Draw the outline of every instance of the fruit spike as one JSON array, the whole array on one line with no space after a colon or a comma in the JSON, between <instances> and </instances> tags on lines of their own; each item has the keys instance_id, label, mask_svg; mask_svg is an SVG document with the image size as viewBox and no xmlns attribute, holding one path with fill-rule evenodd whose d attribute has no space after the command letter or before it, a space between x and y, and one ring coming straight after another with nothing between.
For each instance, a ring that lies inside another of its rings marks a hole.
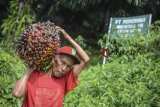
<instances>
[{"instance_id":1,"label":"fruit spike","mask_svg":"<svg viewBox=\"0 0 160 107\"><path fill-rule=\"evenodd\" d=\"M56 27L55 24L48 21L46 22L39 23L41 22L39 22L31 25L27 27L26 28L19 40L18 43L18 53L21 59L22 59L30 66L28 67L33 67L35 64L37 67L49 60L54 56L57 49L60 48L61 43L60 40L60 35L58 31L54 28Z\"/></svg>"}]
</instances>

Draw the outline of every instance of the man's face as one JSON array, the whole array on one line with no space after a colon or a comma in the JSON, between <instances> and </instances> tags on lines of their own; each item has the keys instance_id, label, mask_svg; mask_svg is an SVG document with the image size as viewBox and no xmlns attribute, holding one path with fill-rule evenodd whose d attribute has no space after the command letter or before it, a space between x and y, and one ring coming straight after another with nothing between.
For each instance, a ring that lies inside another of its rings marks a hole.
<instances>
[{"instance_id":1,"label":"man's face","mask_svg":"<svg viewBox=\"0 0 160 107\"><path fill-rule=\"evenodd\" d=\"M74 64L74 63L73 59L69 56L64 54L59 54L55 56L52 61L53 62L52 75L54 77L62 77L65 73L66 75L66 72L70 71L72 68Z\"/></svg>"}]
</instances>

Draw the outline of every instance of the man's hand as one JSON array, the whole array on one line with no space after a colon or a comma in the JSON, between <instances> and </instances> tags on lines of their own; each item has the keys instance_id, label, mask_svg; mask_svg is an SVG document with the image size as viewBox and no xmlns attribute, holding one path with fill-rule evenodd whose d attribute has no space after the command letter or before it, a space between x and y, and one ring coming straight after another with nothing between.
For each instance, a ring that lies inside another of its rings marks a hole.
<instances>
[{"instance_id":1,"label":"man's hand","mask_svg":"<svg viewBox=\"0 0 160 107\"><path fill-rule=\"evenodd\" d=\"M55 29L59 31L66 40L69 36L70 37L66 32L65 30L58 26L57 25Z\"/></svg>"},{"instance_id":2,"label":"man's hand","mask_svg":"<svg viewBox=\"0 0 160 107\"><path fill-rule=\"evenodd\" d=\"M63 28L62 30L62 28L58 26L57 25L55 29L62 33L64 30Z\"/></svg>"}]
</instances>

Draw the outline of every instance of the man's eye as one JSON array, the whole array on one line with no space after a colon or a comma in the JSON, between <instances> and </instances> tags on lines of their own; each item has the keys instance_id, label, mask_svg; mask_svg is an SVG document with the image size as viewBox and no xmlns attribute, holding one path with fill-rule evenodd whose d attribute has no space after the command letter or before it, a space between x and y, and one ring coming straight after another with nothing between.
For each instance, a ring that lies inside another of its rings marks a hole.
<instances>
[{"instance_id":1,"label":"man's eye","mask_svg":"<svg viewBox=\"0 0 160 107\"><path fill-rule=\"evenodd\" d=\"M72 66L68 65L68 68L72 68Z\"/></svg>"}]
</instances>

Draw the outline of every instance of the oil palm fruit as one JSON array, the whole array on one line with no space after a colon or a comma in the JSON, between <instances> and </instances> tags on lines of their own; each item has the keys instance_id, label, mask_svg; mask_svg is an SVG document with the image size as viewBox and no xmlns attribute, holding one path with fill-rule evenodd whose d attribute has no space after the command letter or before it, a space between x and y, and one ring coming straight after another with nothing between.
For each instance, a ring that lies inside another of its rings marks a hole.
<instances>
[{"instance_id":1,"label":"oil palm fruit","mask_svg":"<svg viewBox=\"0 0 160 107\"><path fill-rule=\"evenodd\" d=\"M33 67L35 65L37 67L41 66L42 65L50 60L54 57L55 53L60 47L61 44L60 39L60 35L58 31L54 28L56 27L54 23L47 21L48 22L36 23L31 25L27 27L26 28L23 33L22 36L20 36L18 43L18 54L20 58L24 60L24 61L29 67Z\"/></svg>"}]
</instances>

